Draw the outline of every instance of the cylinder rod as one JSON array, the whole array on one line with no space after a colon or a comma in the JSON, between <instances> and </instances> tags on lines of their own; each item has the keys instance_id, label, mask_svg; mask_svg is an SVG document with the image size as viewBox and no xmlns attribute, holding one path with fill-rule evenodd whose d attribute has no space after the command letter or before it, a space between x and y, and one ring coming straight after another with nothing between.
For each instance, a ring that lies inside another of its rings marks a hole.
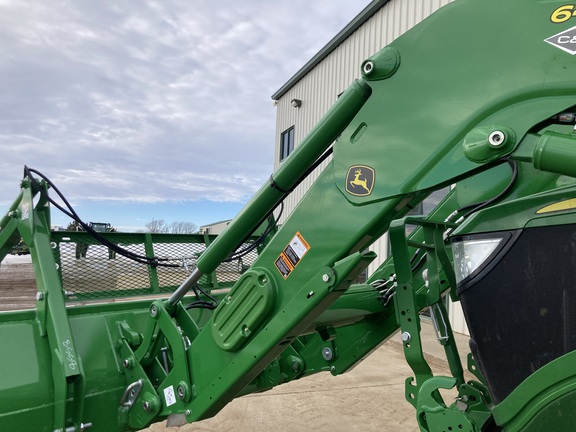
<instances>
[{"instance_id":1,"label":"cylinder rod","mask_svg":"<svg viewBox=\"0 0 576 432\"><path fill-rule=\"evenodd\" d=\"M337 101L273 175L268 183L264 184L244 208L198 259L197 268L172 295L168 300L168 304L171 308L185 295L190 287L199 280L202 274L210 273L240 245L261 223L270 210L276 207L295 186L301 177L336 139L344 130L362 107L371 94L371 87L365 82L357 79L340 97Z\"/></svg>"}]
</instances>

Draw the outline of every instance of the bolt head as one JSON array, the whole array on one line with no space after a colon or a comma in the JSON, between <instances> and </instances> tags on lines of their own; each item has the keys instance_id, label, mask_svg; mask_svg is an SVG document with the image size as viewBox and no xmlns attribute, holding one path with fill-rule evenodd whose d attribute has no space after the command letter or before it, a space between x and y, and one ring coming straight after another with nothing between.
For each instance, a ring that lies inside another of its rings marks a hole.
<instances>
[{"instance_id":1,"label":"bolt head","mask_svg":"<svg viewBox=\"0 0 576 432\"><path fill-rule=\"evenodd\" d=\"M409 342L411 339L411 334L408 332L403 332L401 335L401 340L404 342Z\"/></svg>"},{"instance_id":2,"label":"bolt head","mask_svg":"<svg viewBox=\"0 0 576 432\"><path fill-rule=\"evenodd\" d=\"M185 416L187 416L187 417L191 415L191 412L188 408L185 412Z\"/></svg>"},{"instance_id":3,"label":"bolt head","mask_svg":"<svg viewBox=\"0 0 576 432\"><path fill-rule=\"evenodd\" d=\"M496 130L491 133L488 138L489 144L495 147L501 146L505 141L506 140L506 136L503 131Z\"/></svg>"},{"instance_id":4,"label":"bolt head","mask_svg":"<svg viewBox=\"0 0 576 432\"><path fill-rule=\"evenodd\" d=\"M36 296L36 300L39 301L43 300L44 298L44 294L41 292L37 292Z\"/></svg>"},{"instance_id":5,"label":"bolt head","mask_svg":"<svg viewBox=\"0 0 576 432\"><path fill-rule=\"evenodd\" d=\"M333 351L328 347L324 347L322 350L322 357L325 359L323 360L329 361L333 359Z\"/></svg>"},{"instance_id":6,"label":"bolt head","mask_svg":"<svg viewBox=\"0 0 576 432\"><path fill-rule=\"evenodd\" d=\"M322 280L325 282L329 282L330 278L331 277L327 274L325 274L322 276Z\"/></svg>"},{"instance_id":7,"label":"bolt head","mask_svg":"<svg viewBox=\"0 0 576 432\"><path fill-rule=\"evenodd\" d=\"M158 310L156 306L154 305L153 304L150 308L150 314L152 317L156 317L158 314Z\"/></svg>"},{"instance_id":8,"label":"bolt head","mask_svg":"<svg viewBox=\"0 0 576 432\"><path fill-rule=\"evenodd\" d=\"M184 398L186 394L185 388L181 385L180 384L177 388L177 394L179 399L184 399Z\"/></svg>"},{"instance_id":9,"label":"bolt head","mask_svg":"<svg viewBox=\"0 0 576 432\"><path fill-rule=\"evenodd\" d=\"M364 64L363 69L363 71L366 75L370 74L373 70L374 69L374 65L372 61L368 61Z\"/></svg>"},{"instance_id":10,"label":"bolt head","mask_svg":"<svg viewBox=\"0 0 576 432\"><path fill-rule=\"evenodd\" d=\"M151 404L147 401L143 402L143 407L146 412L150 412L151 408Z\"/></svg>"}]
</instances>

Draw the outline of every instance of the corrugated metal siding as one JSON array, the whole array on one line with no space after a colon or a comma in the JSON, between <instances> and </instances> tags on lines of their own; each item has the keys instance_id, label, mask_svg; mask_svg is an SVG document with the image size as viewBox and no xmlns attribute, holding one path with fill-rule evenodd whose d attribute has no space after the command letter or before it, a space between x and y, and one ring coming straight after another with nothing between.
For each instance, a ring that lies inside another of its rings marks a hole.
<instances>
[{"instance_id":1,"label":"corrugated metal siding","mask_svg":"<svg viewBox=\"0 0 576 432\"><path fill-rule=\"evenodd\" d=\"M362 62L408 30L416 24L442 6L448 4L452 0L392 0L379 10L307 75L294 86L278 101L277 110L275 168L279 166L279 155L280 133L292 126L295 126L295 140L296 146L335 102L339 94L345 90L355 78L360 77L360 66ZM298 187L285 202L284 217L292 211L318 175L318 171L326 167L325 163ZM386 257L387 244L374 246L379 257ZM289 102L293 99L299 99L303 102L300 108L293 108ZM376 263L369 268L374 269L380 263Z\"/></svg>"},{"instance_id":2,"label":"corrugated metal siding","mask_svg":"<svg viewBox=\"0 0 576 432\"><path fill-rule=\"evenodd\" d=\"M308 74L295 85L278 101L277 108L275 168L279 167L279 145L280 133L290 127L295 125L295 141L296 145L300 142L324 114L335 102L339 94L343 92L355 78L360 77L360 63L385 46L443 5L449 4L451 0L392 0L377 12ZM294 193L296 201L300 199L310 182ZM293 108L289 102L293 99L299 99L303 102L301 108ZM294 207L287 205L288 214Z\"/></svg>"},{"instance_id":3,"label":"corrugated metal siding","mask_svg":"<svg viewBox=\"0 0 576 432\"><path fill-rule=\"evenodd\" d=\"M384 47L438 9L453 0L391 0L369 19L356 31L295 85L278 101L277 110L275 168L279 166L279 147L280 133L293 125L295 129L295 140L296 146L335 102L339 94L345 90L353 80L360 76L360 65L364 60ZM327 163L324 163L285 200L284 218L293 210ZM386 235L369 248L379 256L369 267L369 273L373 272L388 255L388 236ZM462 314L454 308L451 312L451 317L457 325L457 331L465 333L466 329ZM293 99L299 99L303 102L300 108L293 108L289 102Z\"/></svg>"}]
</instances>

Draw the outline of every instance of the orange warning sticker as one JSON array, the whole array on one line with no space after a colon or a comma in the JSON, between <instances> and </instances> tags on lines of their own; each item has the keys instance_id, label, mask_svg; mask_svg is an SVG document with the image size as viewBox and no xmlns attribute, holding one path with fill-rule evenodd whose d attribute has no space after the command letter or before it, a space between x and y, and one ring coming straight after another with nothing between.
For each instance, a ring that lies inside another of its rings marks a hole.
<instances>
[{"instance_id":1,"label":"orange warning sticker","mask_svg":"<svg viewBox=\"0 0 576 432\"><path fill-rule=\"evenodd\" d=\"M308 251L310 247L301 234L297 232L288 245L284 249L278 258L275 262L275 265L284 278L285 280Z\"/></svg>"}]
</instances>

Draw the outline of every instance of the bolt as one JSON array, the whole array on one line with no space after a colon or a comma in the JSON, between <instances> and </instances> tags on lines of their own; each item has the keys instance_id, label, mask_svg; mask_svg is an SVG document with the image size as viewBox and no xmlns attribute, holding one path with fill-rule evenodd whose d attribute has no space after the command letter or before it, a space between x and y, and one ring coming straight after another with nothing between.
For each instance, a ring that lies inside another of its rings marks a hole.
<instances>
[{"instance_id":1,"label":"bolt","mask_svg":"<svg viewBox=\"0 0 576 432\"><path fill-rule=\"evenodd\" d=\"M123 360L122 365L123 363L124 368L129 369L127 368L132 368L133 363L132 359L128 358L127 358Z\"/></svg>"},{"instance_id":2,"label":"bolt","mask_svg":"<svg viewBox=\"0 0 576 432\"><path fill-rule=\"evenodd\" d=\"M44 298L44 294L41 292L37 292L36 296L36 300L38 301L42 301Z\"/></svg>"},{"instance_id":3,"label":"bolt","mask_svg":"<svg viewBox=\"0 0 576 432\"><path fill-rule=\"evenodd\" d=\"M425 285L428 289L429 285L429 280L428 269L424 269L422 273L422 277L425 283Z\"/></svg>"},{"instance_id":4,"label":"bolt","mask_svg":"<svg viewBox=\"0 0 576 432\"><path fill-rule=\"evenodd\" d=\"M186 391L184 387L185 386L179 385L177 388L177 394L179 399L184 399L186 395Z\"/></svg>"},{"instance_id":5,"label":"bolt","mask_svg":"<svg viewBox=\"0 0 576 432\"><path fill-rule=\"evenodd\" d=\"M90 428L92 428L92 423L80 423L79 430L80 432L84 432L86 430ZM64 429L57 429L53 432L76 432L76 427L72 426L71 426Z\"/></svg>"},{"instance_id":6,"label":"bolt","mask_svg":"<svg viewBox=\"0 0 576 432\"><path fill-rule=\"evenodd\" d=\"M333 354L332 350L328 347L324 347L322 350L322 357L327 361L329 361L333 359Z\"/></svg>"},{"instance_id":7,"label":"bolt","mask_svg":"<svg viewBox=\"0 0 576 432\"><path fill-rule=\"evenodd\" d=\"M158 310L156 306L154 305L153 304L150 308L150 313L153 318L155 318L158 314Z\"/></svg>"},{"instance_id":8,"label":"bolt","mask_svg":"<svg viewBox=\"0 0 576 432\"><path fill-rule=\"evenodd\" d=\"M331 277L327 274L325 274L322 276L322 280L325 282L329 282L330 278Z\"/></svg>"},{"instance_id":9,"label":"bolt","mask_svg":"<svg viewBox=\"0 0 576 432\"><path fill-rule=\"evenodd\" d=\"M496 130L491 133L488 138L489 144L495 147L497 147L503 144L506 138L506 136L502 131Z\"/></svg>"},{"instance_id":10,"label":"bolt","mask_svg":"<svg viewBox=\"0 0 576 432\"><path fill-rule=\"evenodd\" d=\"M150 412L152 408L151 404L149 403L151 402L146 401L144 402L143 403L143 407L146 412Z\"/></svg>"},{"instance_id":11,"label":"bolt","mask_svg":"<svg viewBox=\"0 0 576 432\"><path fill-rule=\"evenodd\" d=\"M187 417L191 415L191 412L188 408L185 412L185 416L187 416Z\"/></svg>"},{"instance_id":12,"label":"bolt","mask_svg":"<svg viewBox=\"0 0 576 432\"><path fill-rule=\"evenodd\" d=\"M408 332L403 332L401 335L401 340L406 343L411 341L411 334Z\"/></svg>"},{"instance_id":13,"label":"bolt","mask_svg":"<svg viewBox=\"0 0 576 432\"><path fill-rule=\"evenodd\" d=\"M363 72L368 75L369 74L373 71L374 67L374 65L372 61L368 61L364 64L363 68Z\"/></svg>"}]
</instances>

